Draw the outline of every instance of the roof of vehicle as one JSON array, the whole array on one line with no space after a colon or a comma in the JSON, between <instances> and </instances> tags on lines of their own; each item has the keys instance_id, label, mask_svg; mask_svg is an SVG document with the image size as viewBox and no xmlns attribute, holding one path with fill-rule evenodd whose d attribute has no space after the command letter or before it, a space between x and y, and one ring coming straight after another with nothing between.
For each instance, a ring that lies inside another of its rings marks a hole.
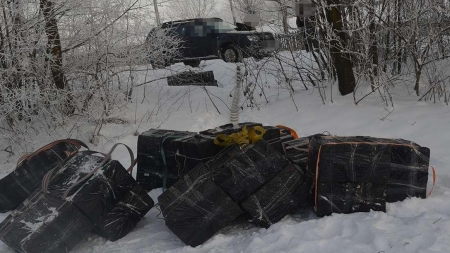
<instances>
[{"instance_id":1,"label":"roof of vehicle","mask_svg":"<svg viewBox=\"0 0 450 253\"><path fill-rule=\"evenodd\" d=\"M163 27L171 26L177 24L188 23L198 21L224 21L220 18L196 18L194 19L189 19L173 21L165 22L162 24L162 28Z\"/></svg>"}]
</instances>

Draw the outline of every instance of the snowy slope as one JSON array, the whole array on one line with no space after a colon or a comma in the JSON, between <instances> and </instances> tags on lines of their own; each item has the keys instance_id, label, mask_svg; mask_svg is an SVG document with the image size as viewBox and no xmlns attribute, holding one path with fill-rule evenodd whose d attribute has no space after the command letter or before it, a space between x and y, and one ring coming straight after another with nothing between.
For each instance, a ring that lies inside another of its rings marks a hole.
<instances>
[{"instance_id":1,"label":"snowy slope","mask_svg":"<svg viewBox=\"0 0 450 253\"><path fill-rule=\"evenodd\" d=\"M361 253L450 252L450 135L446 133L450 122L450 106L417 101L416 97L394 97L394 110L389 116L377 94L371 95L358 105L354 105L352 97L338 97L335 89L332 103L328 100L324 106L317 91L304 90L298 84L294 98L299 109L297 112L287 91L269 84L267 94L270 104L261 101L259 110L243 107L240 121L255 121L267 124L284 124L296 129L301 136L327 131L337 135L367 135L379 137L394 137L412 140L431 149L431 163L438 171L438 179L432 196L427 199L410 199L399 203L389 204L387 213L370 212L347 215L335 215L319 219L308 209L287 218L267 229L241 226L226 228L203 245L196 248L187 247L167 228L157 208L152 209L133 232L117 242L108 242L94 235L87 236L72 252L83 253L194 252L275 252ZM136 131L141 132L153 127L181 130L198 131L229 122L229 108L232 98L228 95L233 91L235 75L235 65L217 61L208 61L201 66L207 70L213 70L220 87L207 88L214 105L203 88L168 87L164 79L135 89L135 98L128 111L118 112L116 116L127 119L129 123L124 125L108 124L103 127L102 134L105 138L97 149L106 150L115 142L123 142L129 145L136 151L137 137L132 135ZM131 162L124 150L113 155L126 166ZM0 176L13 169L13 158L7 164L0 164ZM154 78L170 74L170 70L160 70L152 74ZM13 253L4 244L0 243L0 252ZM361 88L357 94L361 98L370 88ZM161 190L154 190L150 194L155 201ZM172 70L183 69L183 65L172 65ZM0 214L0 220L4 219L5 214ZM149 77L139 76L142 80ZM134 107L137 111L135 118ZM220 112L215 109L214 103Z\"/></svg>"}]
</instances>

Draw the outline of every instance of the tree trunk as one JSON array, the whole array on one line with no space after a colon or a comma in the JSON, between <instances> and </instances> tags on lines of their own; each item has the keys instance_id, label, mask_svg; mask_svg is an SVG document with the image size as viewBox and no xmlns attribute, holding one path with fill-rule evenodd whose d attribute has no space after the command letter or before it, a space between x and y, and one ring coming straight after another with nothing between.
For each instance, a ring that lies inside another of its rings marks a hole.
<instances>
[{"instance_id":1,"label":"tree trunk","mask_svg":"<svg viewBox=\"0 0 450 253\"><path fill-rule=\"evenodd\" d=\"M420 82L422 70L421 67L418 67L416 70L416 78L414 90L416 91L416 95L419 96L420 94Z\"/></svg>"},{"instance_id":2,"label":"tree trunk","mask_svg":"<svg viewBox=\"0 0 450 253\"><path fill-rule=\"evenodd\" d=\"M44 0L40 0L40 7L45 19L45 31L47 35L48 42L48 46L52 55L53 59L51 61L51 71L55 85L59 89L67 89L67 80L66 80L62 65L62 50L60 37L55 12L54 4L52 1Z\"/></svg>"},{"instance_id":3,"label":"tree trunk","mask_svg":"<svg viewBox=\"0 0 450 253\"><path fill-rule=\"evenodd\" d=\"M285 34L288 34L289 32L288 17L287 6L283 4L285 3L279 3L281 4L282 20L283 29Z\"/></svg>"},{"instance_id":4,"label":"tree trunk","mask_svg":"<svg viewBox=\"0 0 450 253\"><path fill-rule=\"evenodd\" d=\"M155 12L156 22L158 27L161 26L160 14L159 13L157 0L153 0L154 4L154 8Z\"/></svg>"},{"instance_id":5,"label":"tree trunk","mask_svg":"<svg viewBox=\"0 0 450 253\"><path fill-rule=\"evenodd\" d=\"M372 90L375 90L375 78L378 74L378 63L379 59L378 50L378 42L376 34L376 27L374 10L372 9L369 16L370 16L371 20L370 27L369 26L371 44L370 49L370 55L372 59L371 76L370 75L371 82L371 86ZM375 4L373 0L372 2L372 6L375 10Z\"/></svg>"},{"instance_id":6,"label":"tree trunk","mask_svg":"<svg viewBox=\"0 0 450 253\"><path fill-rule=\"evenodd\" d=\"M236 22L236 17L233 4L233 0L229 0L230 8L232 15L233 20L233 24L236 24L237 20Z\"/></svg>"},{"instance_id":7,"label":"tree trunk","mask_svg":"<svg viewBox=\"0 0 450 253\"><path fill-rule=\"evenodd\" d=\"M3 36L3 32L0 26L0 67L4 69L7 69L8 66L7 65L5 54L6 50L6 42L4 34Z\"/></svg>"},{"instance_id":8,"label":"tree trunk","mask_svg":"<svg viewBox=\"0 0 450 253\"><path fill-rule=\"evenodd\" d=\"M397 65L397 70L398 74L401 74L402 64L402 43L400 39L398 39L397 50L397 61L396 59ZM396 22L397 27L400 27L401 17L401 0L397 0L396 3L397 1L396 11L397 9L396 16Z\"/></svg>"},{"instance_id":9,"label":"tree trunk","mask_svg":"<svg viewBox=\"0 0 450 253\"><path fill-rule=\"evenodd\" d=\"M333 31L340 41L333 39L330 42L330 50L337 73L340 93L344 96L353 92L355 88L356 84L353 69L353 63L350 59L350 55L344 51L347 50L347 40L345 32L342 31L343 25L341 12L336 5L340 4L340 0L327 0L328 5L332 5L327 10L327 16L328 22L332 25Z\"/></svg>"},{"instance_id":10,"label":"tree trunk","mask_svg":"<svg viewBox=\"0 0 450 253\"><path fill-rule=\"evenodd\" d=\"M387 21L388 27L385 40L385 46L384 59L383 72L387 73L388 67L387 65L390 53L391 42L390 41L391 33L390 35L391 24L390 20L391 14L390 16L391 10L391 2L388 2L388 7L387 5L388 11L386 12L390 14L388 15L387 16Z\"/></svg>"}]
</instances>

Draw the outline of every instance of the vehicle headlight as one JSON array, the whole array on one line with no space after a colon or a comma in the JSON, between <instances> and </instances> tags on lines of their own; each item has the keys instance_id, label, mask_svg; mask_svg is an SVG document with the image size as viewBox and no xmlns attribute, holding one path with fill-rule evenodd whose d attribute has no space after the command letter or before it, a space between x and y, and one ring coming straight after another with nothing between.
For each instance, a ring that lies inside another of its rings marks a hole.
<instances>
[{"instance_id":1,"label":"vehicle headlight","mask_svg":"<svg viewBox=\"0 0 450 253\"><path fill-rule=\"evenodd\" d=\"M259 40L258 36L254 35L247 35L247 38L251 41L259 41Z\"/></svg>"}]
</instances>

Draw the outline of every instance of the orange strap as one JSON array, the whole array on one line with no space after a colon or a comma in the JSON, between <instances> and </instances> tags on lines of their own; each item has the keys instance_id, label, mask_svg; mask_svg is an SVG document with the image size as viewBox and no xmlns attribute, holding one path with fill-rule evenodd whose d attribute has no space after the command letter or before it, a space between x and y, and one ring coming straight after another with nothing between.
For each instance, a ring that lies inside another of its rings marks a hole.
<instances>
[{"instance_id":1,"label":"orange strap","mask_svg":"<svg viewBox=\"0 0 450 253\"><path fill-rule=\"evenodd\" d=\"M436 181L436 171L434 167L432 165L431 167L433 175L433 184L431 189L428 195L428 197L432 194Z\"/></svg>"},{"instance_id":2,"label":"orange strap","mask_svg":"<svg viewBox=\"0 0 450 253\"><path fill-rule=\"evenodd\" d=\"M289 127L282 125L278 125L275 127L285 129L290 131L290 134L295 138L293 139L297 139L299 138L297 133L296 132L296 131Z\"/></svg>"},{"instance_id":3,"label":"orange strap","mask_svg":"<svg viewBox=\"0 0 450 253\"><path fill-rule=\"evenodd\" d=\"M62 139L64 140L60 140L47 144L46 146L42 147L34 152L30 154L27 154L19 158L18 162L17 163L16 170L19 166L23 165L22 164L25 160L29 160L38 154L46 150L48 150L61 143L66 143L74 145L76 149L80 149L82 147L86 147L84 148L89 149L88 146L81 141L74 139Z\"/></svg>"}]
</instances>

